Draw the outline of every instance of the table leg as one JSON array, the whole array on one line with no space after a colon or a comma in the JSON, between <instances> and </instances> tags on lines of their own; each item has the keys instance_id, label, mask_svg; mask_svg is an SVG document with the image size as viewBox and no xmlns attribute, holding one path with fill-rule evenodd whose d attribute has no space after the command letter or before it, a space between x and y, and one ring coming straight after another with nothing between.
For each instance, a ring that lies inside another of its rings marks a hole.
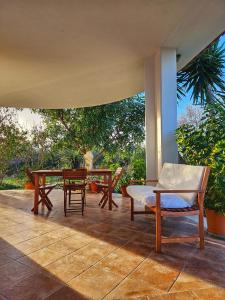
<instances>
[{"instance_id":1,"label":"table leg","mask_svg":"<svg viewBox=\"0 0 225 300\"><path fill-rule=\"evenodd\" d=\"M34 175L35 183L34 198L34 214L38 214L38 209L39 193L39 175L37 174Z\"/></svg>"},{"instance_id":2,"label":"table leg","mask_svg":"<svg viewBox=\"0 0 225 300\"><path fill-rule=\"evenodd\" d=\"M106 183L107 183L107 175L104 175L104 177L103 182Z\"/></svg>"},{"instance_id":3,"label":"table leg","mask_svg":"<svg viewBox=\"0 0 225 300\"><path fill-rule=\"evenodd\" d=\"M46 177L44 174L41 179L42 185L45 186L46 182ZM45 203L43 200L42 203L42 207L44 207ZM46 201L46 197L45 200Z\"/></svg>"},{"instance_id":4,"label":"table leg","mask_svg":"<svg viewBox=\"0 0 225 300\"><path fill-rule=\"evenodd\" d=\"M42 185L44 186L46 183L46 176L44 174L42 177Z\"/></svg>"},{"instance_id":5,"label":"table leg","mask_svg":"<svg viewBox=\"0 0 225 300\"><path fill-rule=\"evenodd\" d=\"M108 177L108 196L109 206L109 210L112 210L112 175L111 173Z\"/></svg>"}]
</instances>

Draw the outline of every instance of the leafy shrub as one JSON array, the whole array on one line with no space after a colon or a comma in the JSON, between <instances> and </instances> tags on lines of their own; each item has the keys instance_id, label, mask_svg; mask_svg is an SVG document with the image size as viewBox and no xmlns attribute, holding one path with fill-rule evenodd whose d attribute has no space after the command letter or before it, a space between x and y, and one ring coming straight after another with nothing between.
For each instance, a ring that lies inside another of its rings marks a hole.
<instances>
[{"instance_id":1,"label":"leafy shrub","mask_svg":"<svg viewBox=\"0 0 225 300\"><path fill-rule=\"evenodd\" d=\"M145 152L145 148L141 146L138 146L131 157L130 166L131 170L131 174L132 178L137 179L145 179L146 177L146 161Z\"/></svg>"},{"instance_id":2,"label":"leafy shrub","mask_svg":"<svg viewBox=\"0 0 225 300\"><path fill-rule=\"evenodd\" d=\"M216 211L217 213L225 214L225 107L223 103L213 103L205 107L202 121L198 127L186 124L179 127L176 132L177 138L178 150L183 160L188 164L209 166L211 170L206 197L206 201L205 206Z\"/></svg>"},{"instance_id":3,"label":"leafy shrub","mask_svg":"<svg viewBox=\"0 0 225 300\"><path fill-rule=\"evenodd\" d=\"M119 181L117 187L116 186L116 191L120 191L121 186L125 186L129 185L130 181L133 179L137 180L146 178L146 165L145 152L145 148L140 145L136 147L136 149L132 152L134 153L127 152L126 154L126 158L130 160L129 161L127 165L125 167L125 171L123 175Z\"/></svg>"}]
</instances>

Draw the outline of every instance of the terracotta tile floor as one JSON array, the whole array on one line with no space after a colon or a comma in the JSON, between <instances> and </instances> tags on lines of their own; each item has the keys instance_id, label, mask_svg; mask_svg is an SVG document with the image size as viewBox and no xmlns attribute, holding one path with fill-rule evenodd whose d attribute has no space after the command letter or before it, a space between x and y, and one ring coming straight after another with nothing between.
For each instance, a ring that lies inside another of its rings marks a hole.
<instances>
[{"instance_id":1,"label":"terracotta tile floor","mask_svg":"<svg viewBox=\"0 0 225 300\"><path fill-rule=\"evenodd\" d=\"M115 201L120 205L118 209L114 208L111 212L106 209L100 209L98 205L99 195L88 194L86 211L84 216L74 213L65 218L63 214L63 196L62 191L56 190L50 195L54 205L53 211L48 215L46 210L41 210L39 216L34 216L31 212L33 201L33 191L0 191L0 300L25 300L46 299L50 300L97 299L137 299L141 300L158 299L189 299L225 299L225 242L207 237L205 250L201 251L194 244L174 244L163 246L163 254L157 255L154 251L154 220L152 216L137 215L134 222L130 222L129 205L129 199L116 197ZM177 219L167 219L163 221L164 234L193 233L197 228L193 220L182 218Z\"/></svg>"}]
</instances>

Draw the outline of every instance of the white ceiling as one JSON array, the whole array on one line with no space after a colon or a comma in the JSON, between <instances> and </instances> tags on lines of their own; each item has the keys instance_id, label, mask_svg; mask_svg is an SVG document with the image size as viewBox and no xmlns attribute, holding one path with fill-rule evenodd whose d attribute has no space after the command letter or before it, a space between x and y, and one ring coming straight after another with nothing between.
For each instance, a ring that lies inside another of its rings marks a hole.
<instances>
[{"instance_id":1,"label":"white ceiling","mask_svg":"<svg viewBox=\"0 0 225 300\"><path fill-rule=\"evenodd\" d=\"M144 87L144 60L153 54L158 47L175 47L181 56L178 67L182 67L203 49L225 29L225 0L59 0L0 0L0 106L54 108L90 106L119 100L142 91Z\"/></svg>"}]
</instances>

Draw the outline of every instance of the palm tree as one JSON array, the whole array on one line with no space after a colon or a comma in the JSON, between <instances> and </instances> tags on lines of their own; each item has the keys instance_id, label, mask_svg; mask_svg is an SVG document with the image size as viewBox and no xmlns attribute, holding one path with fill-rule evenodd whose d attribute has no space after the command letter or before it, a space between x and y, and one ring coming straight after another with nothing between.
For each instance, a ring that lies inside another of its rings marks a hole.
<instances>
[{"instance_id":1,"label":"palm tree","mask_svg":"<svg viewBox=\"0 0 225 300\"><path fill-rule=\"evenodd\" d=\"M194 105L199 105L203 106L207 104L218 100L218 93L224 92L225 88L224 70L225 58L225 49L224 45L219 46L219 38L214 43L203 51L194 59L187 65L183 69L179 71L177 75L178 91L178 99L180 99L187 93L191 91L191 96Z\"/></svg>"}]
</instances>

